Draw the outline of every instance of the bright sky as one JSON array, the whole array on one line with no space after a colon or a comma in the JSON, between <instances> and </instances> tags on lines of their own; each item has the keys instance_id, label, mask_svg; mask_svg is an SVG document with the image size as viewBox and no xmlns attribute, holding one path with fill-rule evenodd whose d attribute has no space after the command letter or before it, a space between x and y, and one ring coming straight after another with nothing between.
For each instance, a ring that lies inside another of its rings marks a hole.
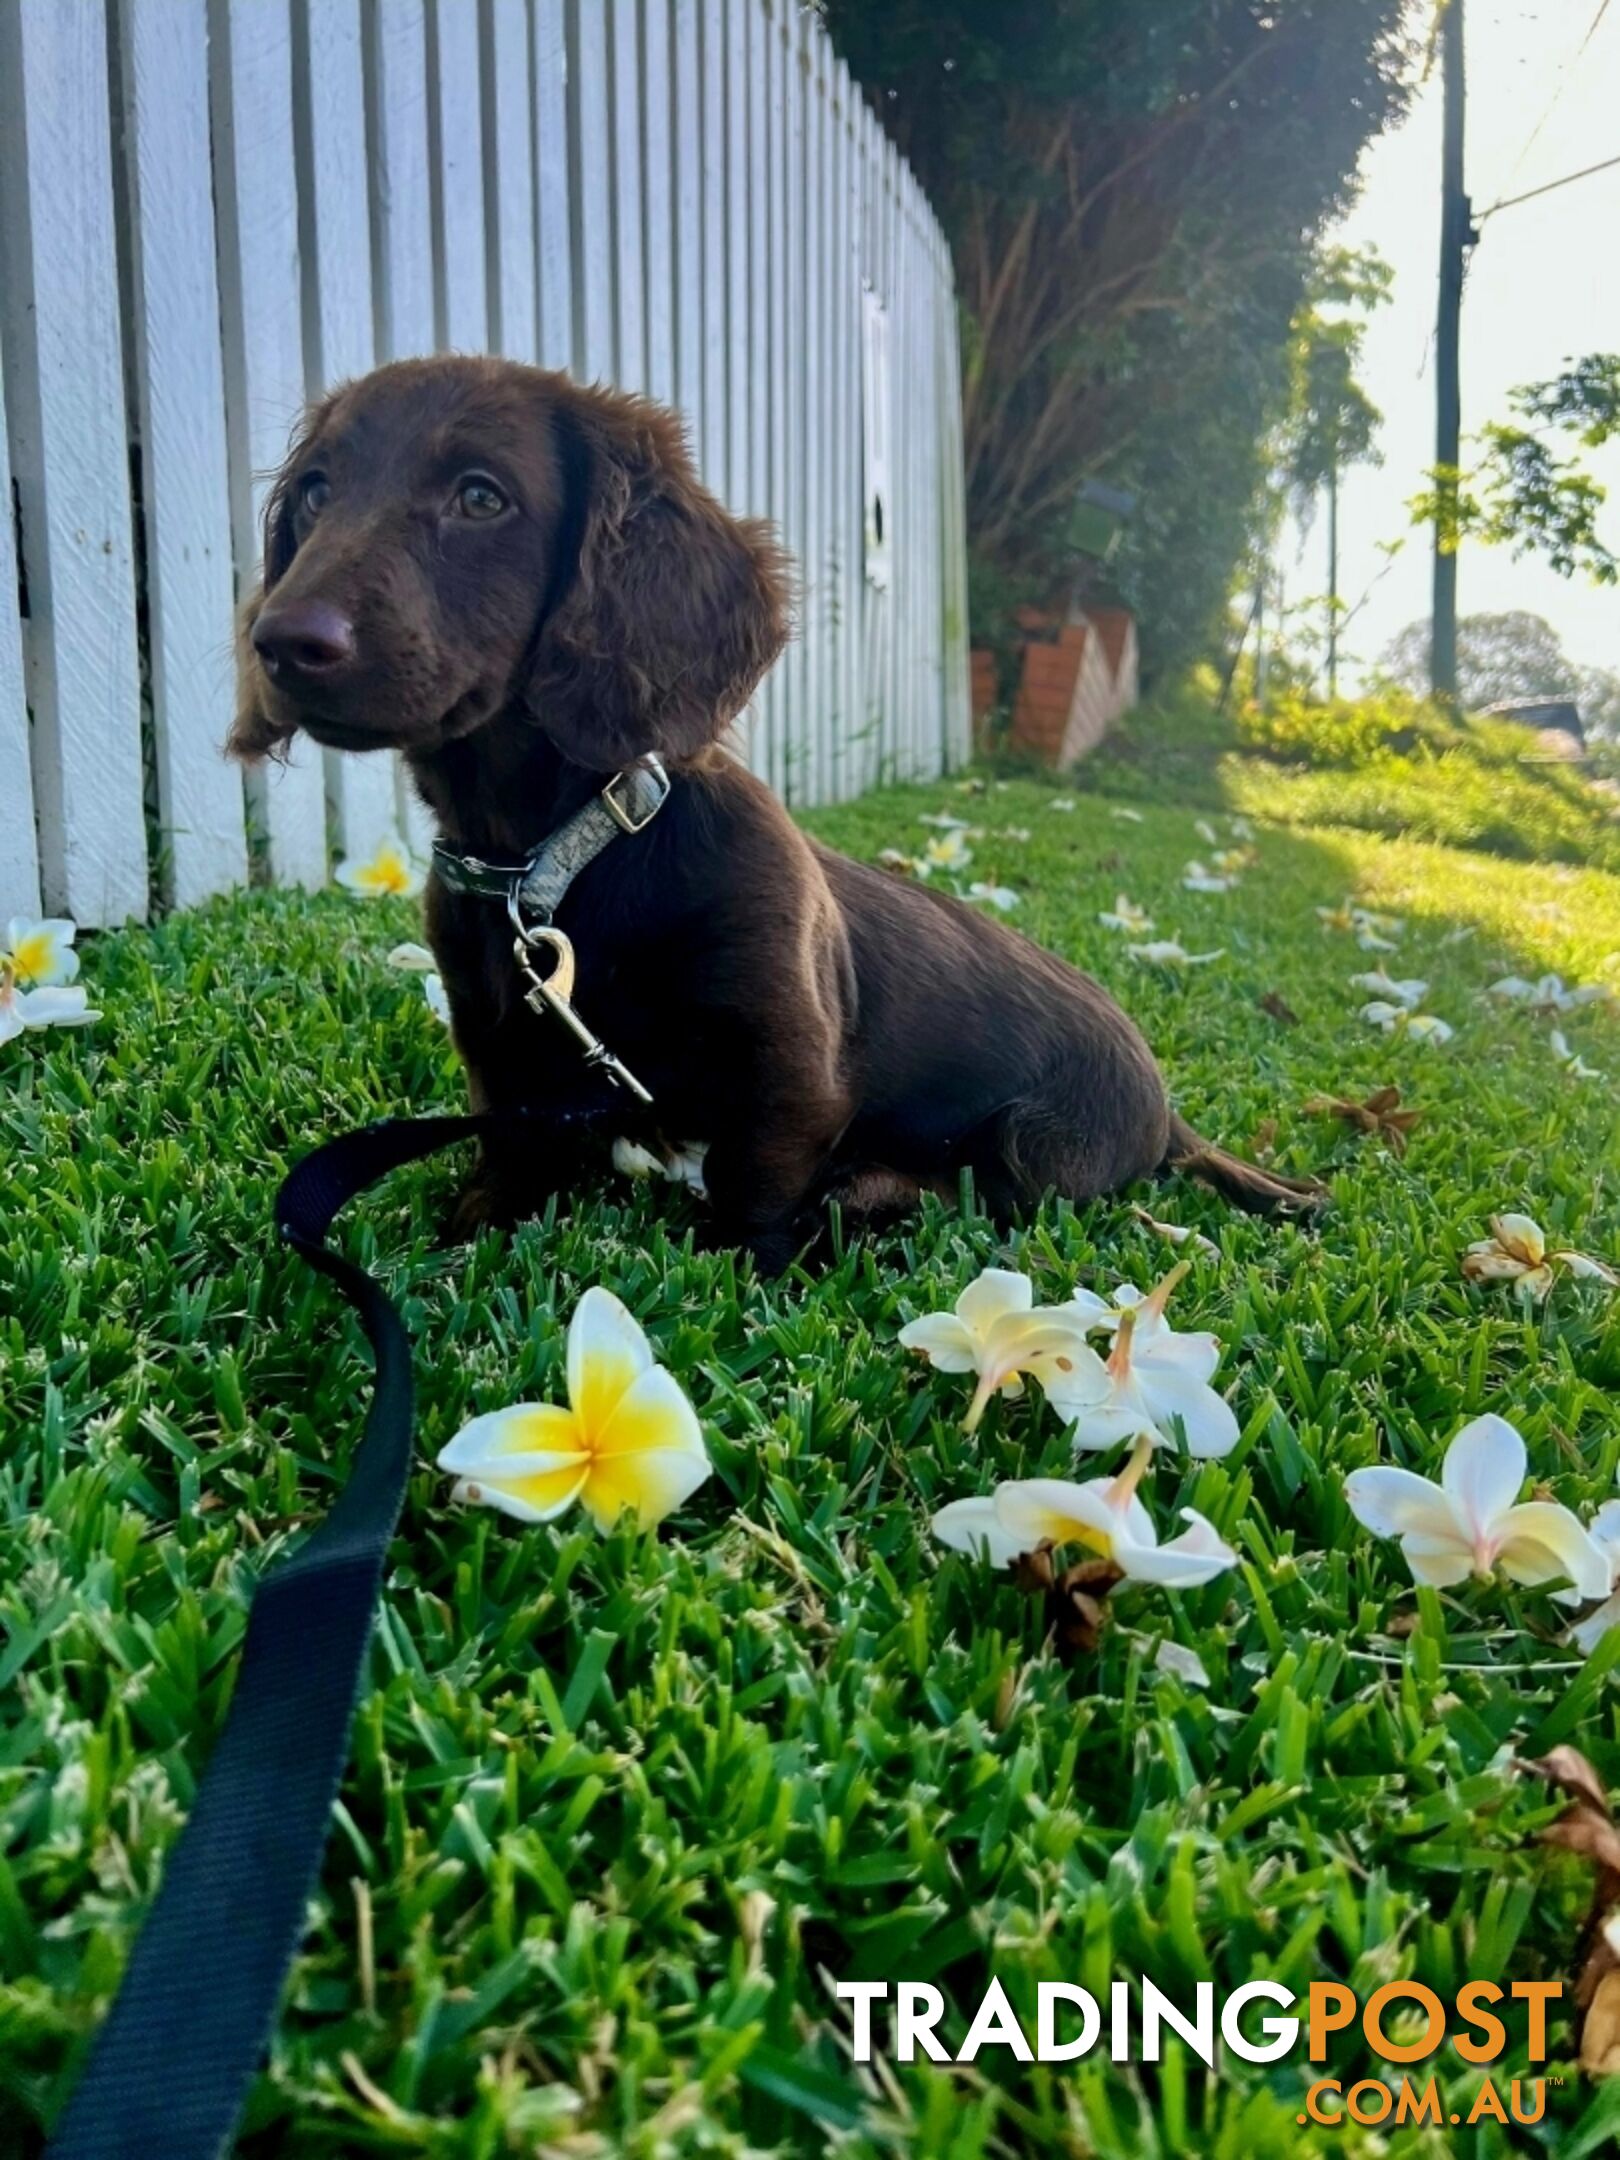
<instances>
[{"instance_id":1,"label":"bright sky","mask_svg":"<svg viewBox=\"0 0 1620 2160\"><path fill-rule=\"evenodd\" d=\"M1382 467L1352 473L1341 491L1341 592L1352 607L1373 586L1345 641L1351 657L1371 662L1406 623L1429 614L1428 535L1410 527L1405 505L1433 461L1434 397L1432 346L1438 252L1441 98L1437 69L1400 130L1373 143L1365 157L1363 195L1341 231L1346 244L1375 246L1396 269L1393 299L1369 323L1363 380L1385 417ZM1464 463L1468 432L1490 419L1507 418L1510 388L1555 374L1567 356L1620 349L1620 166L1487 219L1467 277L1462 332ZM1476 212L1620 152L1620 0L1466 0L1468 99L1467 183ZM1564 580L1536 562L1475 546L1459 558L1459 611L1466 614L1524 608L1547 618L1575 660L1620 670L1620 588ZM1283 549L1289 600L1320 592L1326 587L1326 523L1319 517L1297 561L1292 540ZM1584 458L1611 493L1604 535L1620 553L1620 443ZM1385 576L1378 544L1404 536L1407 544Z\"/></svg>"}]
</instances>

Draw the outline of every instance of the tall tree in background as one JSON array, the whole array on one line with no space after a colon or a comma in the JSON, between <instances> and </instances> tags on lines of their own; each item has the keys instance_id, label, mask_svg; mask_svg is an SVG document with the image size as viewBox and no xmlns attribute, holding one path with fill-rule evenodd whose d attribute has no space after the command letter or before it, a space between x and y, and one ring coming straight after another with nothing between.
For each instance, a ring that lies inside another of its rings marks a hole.
<instances>
[{"instance_id":1,"label":"tall tree in background","mask_svg":"<svg viewBox=\"0 0 1620 2160\"><path fill-rule=\"evenodd\" d=\"M1403 108L1409 65L1402 0L905 0L822 0L829 30L928 191L952 242L961 304L969 519L983 636L983 596L1047 597L1067 576L1066 530L1079 483L1095 478L1137 493L1139 509L1115 568L1124 596L1139 609L1151 656L1168 662L1200 643L1221 611L1262 485L1265 438L1287 399L1289 333L1322 227L1346 204L1361 146Z\"/></svg>"},{"instance_id":2,"label":"tall tree in background","mask_svg":"<svg viewBox=\"0 0 1620 2160\"><path fill-rule=\"evenodd\" d=\"M1325 250L1290 329L1288 405L1274 450L1282 481L1304 526L1311 522L1319 497L1326 495L1328 532L1326 672L1328 696L1336 696L1340 598L1338 568L1338 492L1341 475L1350 465L1377 461L1376 434L1383 418L1358 379L1367 312L1388 300L1393 271L1376 253L1335 248Z\"/></svg>"}]
</instances>

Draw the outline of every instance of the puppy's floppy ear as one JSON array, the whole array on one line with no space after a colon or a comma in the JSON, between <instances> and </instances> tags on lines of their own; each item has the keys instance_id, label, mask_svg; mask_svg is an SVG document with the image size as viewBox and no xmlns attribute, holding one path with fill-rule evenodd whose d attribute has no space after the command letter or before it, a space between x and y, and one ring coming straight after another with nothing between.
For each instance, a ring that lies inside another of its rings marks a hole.
<instances>
[{"instance_id":1,"label":"puppy's floppy ear","mask_svg":"<svg viewBox=\"0 0 1620 2160\"><path fill-rule=\"evenodd\" d=\"M260 588L249 596L238 611L235 636L236 713L225 743L226 754L254 765L267 756L282 756L296 729L272 717L265 696L266 680L251 642L251 630L272 588L290 566L296 547L290 500L290 475L301 453L302 444L296 444L267 498L264 517L263 570Z\"/></svg>"},{"instance_id":2,"label":"puppy's floppy ear","mask_svg":"<svg viewBox=\"0 0 1620 2160\"><path fill-rule=\"evenodd\" d=\"M738 713L790 634L788 564L766 524L733 519L696 480L676 417L641 399L565 385L552 413L566 491L555 589L521 693L523 703L569 759L592 770L610 771L651 750L679 760L718 737Z\"/></svg>"}]
</instances>

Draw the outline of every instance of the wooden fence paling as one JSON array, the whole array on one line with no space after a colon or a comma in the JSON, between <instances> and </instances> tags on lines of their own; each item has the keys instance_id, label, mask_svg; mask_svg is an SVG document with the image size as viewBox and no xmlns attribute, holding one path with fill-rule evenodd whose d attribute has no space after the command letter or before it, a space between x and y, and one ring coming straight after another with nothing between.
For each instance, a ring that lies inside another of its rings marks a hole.
<instances>
[{"instance_id":1,"label":"wooden fence paling","mask_svg":"<svg viewBox=\"0 0 1620 2160\"><path fill-rule=\"evenodd\" d=\"M749 761L794 803L844 798L877 778L937 773L965 753L968 738L958 380L949 259L925 201L809 11L792 0L31 0L0 0L0 387L22 548L0 527L0 914L55 904L90 925L143 911L150 821L164 900L186 902L241 881L254 835L259 868L276 882L321 883L332 850L363 851L393 822L423 851L429 827L394 758L318 754L310 743L248 784L218 753L229 720L231 605L257 578L264 496L306 399L378 362L445 347L499 351L648 392L681 408L703 475L734 511L777 521L801 579L800 637L762 686L745 740ZM887 577L868 575L862 431L868 397L882 397ZM142 725L156 797L143 804Z\"/></svg>"},{"instance_id":2,"label":"wooden fence paling","mask_svg":"<svg viewBox=\"0 0 1620 2160\"><path fill-rule=\"evenodd\" d=\"M0 805L7 806L0 816L0 934L12 915L33 917L40 906L39 868L34 819L24 810L33 800L21 626L16 611L0 601ZM0 515L0 596L16 593L19 584L12 517ZM0 428L0 506L12 502L12 484L6 435ZM4 366L0 360L0 412L4 402Z\"/></svg>"},{"instance_id":3,"label":"wooden fence paling","mask_svg":"<svg viewBox=\"0 0 1620 2160\"><path fill-rule=\"evenodd\" d=\"M555 369L572 368L575 355L572 186L569 147L565 0L534 0L534 119L538 257L539 357L542 365Z\"/></svg>"},{"instance_id":4,"label":"wooden fence paling","mask_svg":"<svg viewBox=\"0 0 1620 2160\"><path fill-rule=\"evenodd\" d=\"M125 308L133 327L139 483L146 577L147 645L163 895L185 906L246 882L247 862L242 774L222 756L223 724L232 702L231 626L235 595L209 125L208 24L201 8L174 9L157 0L120 0L118 11L118 107L126 164L124 206Z\"/></svg>"},{"instance_id":5,"label":"wooden fence paling","mask_svg":"<svg viewBox=\"0 0 1620 2160\"><path fill-rule=\"evenodd\" d=\"M140 692L109 132L105 25L98 11L41 0L9 0L0 11L0 334L3 338L12 471L27 549L25 563L30 610L25 672L33 715L32 776L44 904L87 923L116 922L146 912L147 880L140 746Z\"/></svg>"},{"instance_id":6,"label":"wooden fence paling","mask_svg":"<svg viewBox=\"0 0 1620 2160\"><path fill-rule=\"evenodd\" d=\"M486 255L490 347L511 358L534 362L540 352L536 231L535 138L531 104L531 29L528 0L485 0L483 35L483 128L485 159Z\"/></svg>"},{"instance_id":7,"label":"wooden fence paling","mask_svg":"<svg viewBox=\"0 0 1620 2160\"><path fill-rule=\"evenodd\" d=\"M270 478L282 464L305 397L297 193L293 135L291 23L287 0L212 0L209 17L227 430L230 452L232 522L238 566L257 565ZM249 774L248 800L262 840L266 874L277 883L318 887L328 876L323 766L315 745L297 738L282 763L270 763Z\"/></svg>"},{"instance_id":8,"label":"wooden fence paling","mask_svg":"<svg viewBox=\"0 0 1620 2160\"><path fill-rule=\"evenodd\" d=\"M311 397L368 371L376 358L371 221L366 159L365 74L360 0L294 0L294 119L299 195L306 392ZM365 856L399 820L395 760L385 752L362 756L326 750L323 759L331 841L342 856Z\"/></svg>"}]
</instances>

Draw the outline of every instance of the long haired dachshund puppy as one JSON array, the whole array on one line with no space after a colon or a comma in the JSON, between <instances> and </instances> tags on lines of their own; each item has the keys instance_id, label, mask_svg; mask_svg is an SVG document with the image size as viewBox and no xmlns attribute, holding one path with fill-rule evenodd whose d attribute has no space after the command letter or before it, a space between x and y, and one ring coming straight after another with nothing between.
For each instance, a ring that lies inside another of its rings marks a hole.
<instances>
[{"instance_id":1,"label":"long haired dachshund puppy","mask_svg":"<svg viewBox=\"0 0 1620 2160\"><path fill-rule=\"evenodd\" d=\"M777 1270L804 1244L831 1199L863 1218L893 1215L927 1190L954 1196L964 1168L997 1216L1056 1192L1079 1203L1171 1166L1190 1169L1247 1210L1309 1209L1321 1188L1276 1177L1203 1142L1172 1110L1144 1038L1097 982L971 908L811 842L720 740L789 636L789 569L768 527L731 517L696 479L676 418L653 404L496 359L454 357L396 363L334 392L311 411L268 503L263 586L243 612L239 707L228 747L247 761L273 754L297 731L343 751L400 750L451 857L519 866L596 802L612 777L655 755L669 772L668 799L644 827L601 848L568 884L554 916L577 956L576 1013L650 1090L654 1108L636 1115L627 1093L614 1126L653 1149L706 1141L705 1177L718 1234ZM556 1013L526 1003L505 905L432 877L426 916L475 1109L530 1108L519 1138L488 1143L457 1210L459 1229L520 1218L586 1167L581 1108L609 1093Z\"/></svg>"}]
</instances>

